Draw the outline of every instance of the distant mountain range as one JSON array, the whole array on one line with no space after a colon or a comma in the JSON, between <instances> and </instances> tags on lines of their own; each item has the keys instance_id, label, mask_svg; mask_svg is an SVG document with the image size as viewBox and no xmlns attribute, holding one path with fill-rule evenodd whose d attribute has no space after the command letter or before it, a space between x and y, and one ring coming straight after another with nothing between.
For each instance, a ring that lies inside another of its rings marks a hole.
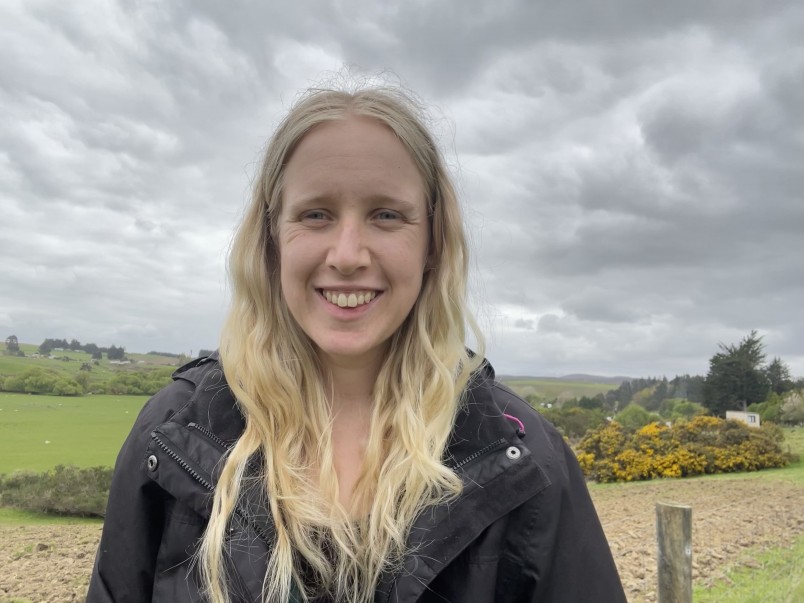
<instances>
[{"instance_id":1,"label":"distant mountain range","mask_svg":"<svg viewBox=\"0 0 804 603\"><path fill-rule=\"evenodd\" d=\"M528 376L498 375L498 379L502 381L517 381L532 380L562 382L581 382L603 384L619 385L631 379L631 377L619 376L609 377L585 374L571 374L566 376L556 377Z\"/></svg>"}]
</instances>

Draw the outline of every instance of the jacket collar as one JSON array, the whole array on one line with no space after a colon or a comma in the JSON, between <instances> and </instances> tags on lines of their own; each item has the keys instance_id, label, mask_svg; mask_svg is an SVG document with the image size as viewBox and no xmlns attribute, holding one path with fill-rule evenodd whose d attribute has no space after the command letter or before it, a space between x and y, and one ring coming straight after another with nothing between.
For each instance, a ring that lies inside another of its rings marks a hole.
<instances>
[{"instance_id":1,"label":"jacket collar","mask_svg":"<svg viewBox=\"0 0 804 603\"><path fill-rule=\"evenodd\" d=\"M485 360L467 388L447 450L445 462L456 469L464 484L463 490L457 500L449 501L426 511L414 522L408 539L410 552L400 573L385 575L379 584L375 601L416 601L436 576L489 526L549 486L550 480L522 440L523 433L516 430L513 423L506 418L495 399L496 384L492 367Z\"/></svg>"},{"instance_id":2,"label":"jacket collar","mask_svg":"<svg viewBox=\"0 0 804 603\"><path fill-rule=\"evenodd\" d=\"M485 361L473 376L462 400L444 459L462 477L464 488L459 498L427 510L414 522L409 537L410 553L401 573L384 575L378 586L376 601L415 601L444 567L448 564L490 525L548 486L549 479L523 442L513 423L505 418L495 399L496 384L493 368ZM216 354L196 360L176 371L173 379L183 379L195 383L196 391L189 404L173 418L186 425L192 422L204 426L220 444L232 445L244 429L244 420L225 379ZM241 515L270 546L274 528L262 493L246 490L241 498ZM205 461L204 466L213 468L209 473L210 481L216 484L225 447L219 445L216 458ZM504 497L491 483L504 478ZM203 515L208 517L209 512L205 502Z\"/></svg>"}]
</instances>

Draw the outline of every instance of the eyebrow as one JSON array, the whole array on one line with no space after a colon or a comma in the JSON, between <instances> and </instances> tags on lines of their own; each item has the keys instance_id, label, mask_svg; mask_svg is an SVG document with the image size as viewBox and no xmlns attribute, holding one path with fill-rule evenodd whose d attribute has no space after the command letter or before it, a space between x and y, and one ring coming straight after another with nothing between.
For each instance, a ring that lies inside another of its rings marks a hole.
<instances>
[{"instance_id":1,"label":"eyebrow","mask_svg":"<svg viewBox=\"0 0 804 603\"><path fill-rule=\"evenodd\" d=\"M378 194L367 197L366 200L371 203L383 205L387 204L407 211L414 211L418 209L417 204L409 200L388 195ZM321 204L326 205L334 202L338 197L328 194L305 196L292 199L286 199L287 206L302 207L313 206ZM424 202L424 209L428 205Z\"/></svg>"}]
</instances>

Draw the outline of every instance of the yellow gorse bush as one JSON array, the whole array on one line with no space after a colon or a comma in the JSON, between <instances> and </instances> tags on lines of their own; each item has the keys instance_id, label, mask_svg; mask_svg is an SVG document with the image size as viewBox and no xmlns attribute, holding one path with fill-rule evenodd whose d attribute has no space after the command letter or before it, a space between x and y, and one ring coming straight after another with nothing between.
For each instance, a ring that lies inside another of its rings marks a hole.
<instances>
[{"instance_id":1,"label":"yellow gorse bush","mask_svg":"<svg viewBox=\"0 0 804 603\"><path fill-rule=\"evenodd\" d=\"M785 466L791 459L781 448L782 432L773 425L765 425L760 428L753 428L736 421L730 421L708 416L699 416L670 426L655 421L633 432L614 421L588 433L579 444L577 452L578 461L587 477L602 482L647 480L657 478L677 478L705 474L754 470Z\"/></svg>"}]
</instances>

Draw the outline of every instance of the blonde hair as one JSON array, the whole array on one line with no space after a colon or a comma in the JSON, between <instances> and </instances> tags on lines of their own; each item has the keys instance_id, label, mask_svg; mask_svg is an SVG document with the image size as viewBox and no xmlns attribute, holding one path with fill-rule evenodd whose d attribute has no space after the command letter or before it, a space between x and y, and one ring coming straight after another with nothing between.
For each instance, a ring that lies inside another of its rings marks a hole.
<instances>
[{"instance_id":1,"label":"blonde hair","mask_svg":"<svg viewBox=\"0 0 804 603\"><path fill-rule=\"evenodd\" d=\"M399 569L411 523L425 508L459 495L461 480L442 461L460 399L480 356L472 357L465 348L466 324L472 328L478 342L483 342L465 305L467 250L457 198L442 157L421 116L419 105L399 89L376 88L349 92L313 89L294 105L269 142L251 202L234 239L228 264L234 296L221 338L220 354L225 375L246 420L245 430L227 457L216 489L211 517L199 551L199 567L208 598L215 603L228 602L226 567L227 528L243 490L257 486L268 506L276 528L263 589L264 600L288 602L293 582L305 601L326 592L339 601L370 602L381 573ZM352 509L347 510L338 501L338 480L334 469L329 407L322 370L311 342L293 319L281 296L277 243L277 221L282 201L283 171L297 143L318 124L350 115L368 116L389 127L408 150L425 182L430 223L429 262L420 294L409 316L395 333L376 380L370 428L362 472L354 489ZM261 474L246 476L248 460L259 457Z\"/></svg>"}]
</instances>

